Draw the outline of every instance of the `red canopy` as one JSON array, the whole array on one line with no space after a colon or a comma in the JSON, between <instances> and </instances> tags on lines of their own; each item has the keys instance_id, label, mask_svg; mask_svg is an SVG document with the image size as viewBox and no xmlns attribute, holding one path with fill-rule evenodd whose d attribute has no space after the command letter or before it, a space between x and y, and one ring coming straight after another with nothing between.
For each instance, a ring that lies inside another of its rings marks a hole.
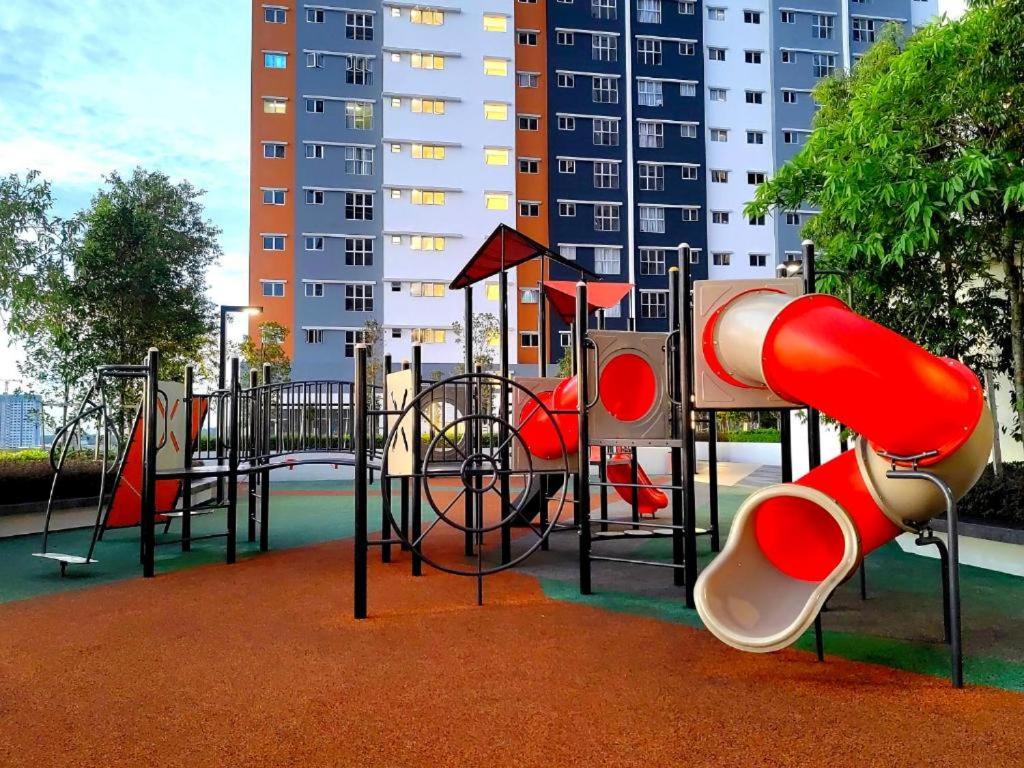
<instances>
[{"instance_id":1,"label":"red canopy","mask_svg":"<svg viewBox=\"0 0 1024 768\"><path fill-rule=\"evenodd\" d=\"M478 250L450 285L451 289L463 288L473 284L539 256L543 256L558 263L565 265L582 274L591 274L588 270L572 261L568 260L515 229L501 223Z\"/></svg>"},{"instance_id":2,"label":"red canopy","mask_svg":"<svg viewBox=\"0 0 1024 768\"><path fill-rule=\"evenodd\" d=\"M576 283L569 281L544 281L543 286L545 295L550 305L567 324L575 320L576 296ZM632 283L591 282L587 284L587 295L588 313L616 306L631 291Z\"/></svg>"}]
</instances>

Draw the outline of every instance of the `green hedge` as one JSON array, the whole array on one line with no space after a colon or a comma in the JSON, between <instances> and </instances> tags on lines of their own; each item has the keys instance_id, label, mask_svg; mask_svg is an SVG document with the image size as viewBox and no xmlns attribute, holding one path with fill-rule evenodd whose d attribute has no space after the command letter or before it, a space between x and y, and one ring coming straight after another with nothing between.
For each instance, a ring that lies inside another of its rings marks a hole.
<instances>
[{"instance_id":1,"label":"green hedge","mask_svg":"<svg viewBox=\"0 0 1024 768\"><path fill-rule=\"evenodd\" d=\"M0 504L16 504L45 501L49 497L53 474L48 458L43 460L34 459L0 460ZM58 484L56 498L65 499L94 497L99 493L101 466L97 461L75 459L66 461Z\"/></svg>"},{"instance_id":2,"label":"green hedge","mask_svg":"<svg viewBox=\"0 0 1024 768\"><path fill-rule=\"evenodd\" d=\"M981 522L1012 527L1024 527L1024 462L1011 462L1003 465L1003 472L999 478L995 478L991 464L987 467L978 482L959 503L958 512L963 518L975 519Z\"/></svg>"},{"instance_id":3,"label":"green hedge","mask_svg":"<svg viewBox=\"0 0 1024 768\"><path fill-rule=\"evenodd\" d=\"M770 428L758 428L744 431L728 432L720 432L718 436L718 442L751 443L775 443L780 442L780 433L778 429Z\"/></svg>"}]
</instances>

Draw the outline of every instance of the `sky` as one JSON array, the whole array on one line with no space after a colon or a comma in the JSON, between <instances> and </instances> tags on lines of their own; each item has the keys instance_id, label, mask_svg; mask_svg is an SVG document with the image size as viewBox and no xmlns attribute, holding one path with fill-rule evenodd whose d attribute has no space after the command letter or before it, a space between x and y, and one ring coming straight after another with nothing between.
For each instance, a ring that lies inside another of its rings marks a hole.
<instances>
[{"instance_id":1,"label":"sky","mask_svg":"<svg viewBox=\"0 0 1024 768\"><path fill-rule=\"evenodd\" d=\"M209 274L208 294L213 303L247 303L247 266L250 0L22 0L1 0L0 33L5 55L0 58L0 174L38 170L53 184L57 214L69 215L83 208L111 170L129 173L136 166L165 171L172 179L186 179L206 191L207 214L221 230L222 260ZM0 379L17 378L18 348L8 346L0 318ZM939 0L940 11L956 17L963 12L964 0ZM239 338L243 325L237 320L231 336Z\"/></svg>"}]
</instances>

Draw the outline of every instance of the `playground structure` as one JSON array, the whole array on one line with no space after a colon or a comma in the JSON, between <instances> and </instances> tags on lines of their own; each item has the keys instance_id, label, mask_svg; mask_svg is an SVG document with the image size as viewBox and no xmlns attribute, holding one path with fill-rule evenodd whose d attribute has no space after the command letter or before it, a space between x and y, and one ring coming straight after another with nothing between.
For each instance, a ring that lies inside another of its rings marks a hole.
<instances>
[{"instance_id":1,"label":"playground structure","mask_svg":"<svg viewBox=\"0 0 1024 768\"><path fill-rule=\"evenodd\" d=\"M380 383L370 380L370 350L356 345L354 381L271 382L269 366L241 387L238 359L232 359L225 389L195 394L191 368L180 391L158 380L159 351L151 350L144 365L110 368L143 382L143 404L108 498L123 499L124 510L101 497L93 543L86 558L46 553L62 566L88 564L102 528L118 520L140 523L143 574L155 575L156 523L182 518L181 548L189 547L191 515L222 508L227 514L225 560L235 562L238 480L248 478L248 538L269 549L270 471L300 464L348 465L355 470L354 614L368 616L368 555L373 547L390 563L395 547L410 554L412 573L419 576L424 562L444 572L475 577L480 602L485 576L518 565L564 530L579 536L579 591L590 594L592 567L604 562L665 568L716 637L742 650L767 651L786 647L813 624L822 654L820 614L828 598L871 551L903 530L917 531L919 544L935 544L943 553L947 640L951 643L953 684L962 682L955 502L977 479L991 446L991 427L976 378L960 364L938 359L890 331L860 317L832 296L816 295L813 245L804 244L804 279L691 282L687 246L680 245L680 269L669 270L668 331L605 330L604 310L621 300L631 285L545 280L549 266L581 272L585 270L502 224L450 286L465 291L465 372L437 381L423 382L420 346L398 371L385 355ZM719 551L714 413L728 409L781 411L783 484L754 493L740 508L723 552L698 575L697 537L707 537L712 551ZM512 376L509 363L507 270L535 257L542 259L537 376ZM499 287L499 359L497 373L473 367L473 285L495 276ZM710 523L698 528L693 484L697 469L694 425L701 414L709 416ZM572 375L562 380L547 375L548 305L571 323ZM817 407L861 434L856 447L820 468ZM807 407L811 473L793 484L788 411ZM670 562L609 554L608 546L639 537L671 540ZM464 541L464 561L453 563L432 556L429 537L440 525L457 531ZM640 445L667 448L671 478L660 486L645 475L636 457ZM376 474L381 484L381 536L370 538L368 490ZM191 485L206 478L227 489L202 509L192 507ZM949 551L931 534L927 520L945 510L948 516ZM630 504L628 518L609 514L609 488ZM173 462L160 456L181 431L185 439ZM217 434L199 437L212 412L217 416ZM590 509L591 487L599 490L599 517ZM86 398L76 423L96 405ZM497 554L484 550L497 537ZM670 520L655 518L667 506Z\"/></svg>"}]
</instances>

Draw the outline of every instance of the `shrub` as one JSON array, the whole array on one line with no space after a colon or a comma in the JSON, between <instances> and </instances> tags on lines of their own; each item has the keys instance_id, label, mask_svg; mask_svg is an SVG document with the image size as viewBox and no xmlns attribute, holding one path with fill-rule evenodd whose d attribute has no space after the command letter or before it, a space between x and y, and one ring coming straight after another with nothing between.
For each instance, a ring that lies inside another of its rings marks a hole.
<instances>
[{"instance_id":1,"label":"shrub","mask_svg":"<svg viewBox=\"0 0 1024 768\"><path fill-rule=\"evenodd\" d=\"M995 478L991 464L987 467L978 482L959 503L958 512L962 517L988 523L1007 525L1013 527L1024 527L1024 462L1011 462L1003 464L1003 472L999 478Z\"/></svg>"},{"instance_id":2,"label":"shrub","mask_svg":"<svg viewBox=\"0 0 1024 768\"><path fill-rule=\"evenodd\" d=\"M781 439L779 430L774 428L756 428L750 430L719 433L718 438L719 442L750 443L779 443Z\"/></svg>"},{"instance_id":3,"label":"shrub","mask_svg":"<svg viewBox=\"0 0 1024 768\"><path fill-rule=\"evenodd\" d=\"M49 460L27 459L8 460L0 461L0 498L3 504L16 504L45 501L49 496L53 475ZM101 468L101 463L89 460L75 459L66 461L57 486L56 498L65 499L94 497L99 493Z\"/></svg>"}]
</instances>

